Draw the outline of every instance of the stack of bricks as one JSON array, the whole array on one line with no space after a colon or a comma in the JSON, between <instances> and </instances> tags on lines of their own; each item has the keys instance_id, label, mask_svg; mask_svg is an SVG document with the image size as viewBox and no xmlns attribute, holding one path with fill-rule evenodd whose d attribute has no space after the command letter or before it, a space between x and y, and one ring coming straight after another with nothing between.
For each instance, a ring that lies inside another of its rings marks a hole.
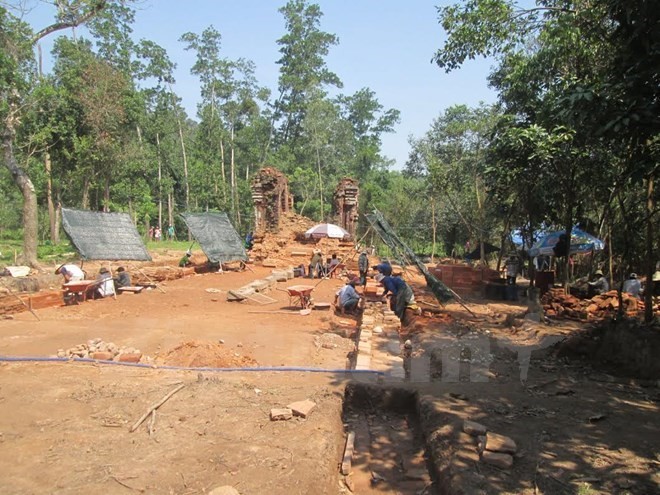
<instances>
[{"instance_id":1,"label":"stack of bricks","mask_svg":"<svg viewBox=\"0 0 660 495\"><path fill-rule=\"evenodd\" d=\"M390 378L399 379L404 379L405 375L399 335L400 322L393 312L388 309L386 304L379 301L367 301L364 309L360 328L356 369L361 370L369 370L384 371Z\"/></svg>"},{"instance_id":2,"label":"stack of bricks","mask_svg":"<svg viewBox=\"0 0 660 495\"><path fill-rule=\"evenodd\" d=\"M433 275L444 284L449 287L461 296L478 296L482 294L486 282L500 278L498 271L483 267L473 267L465 265L438 264L432 271Z\"/></svg>"}]
</instances>

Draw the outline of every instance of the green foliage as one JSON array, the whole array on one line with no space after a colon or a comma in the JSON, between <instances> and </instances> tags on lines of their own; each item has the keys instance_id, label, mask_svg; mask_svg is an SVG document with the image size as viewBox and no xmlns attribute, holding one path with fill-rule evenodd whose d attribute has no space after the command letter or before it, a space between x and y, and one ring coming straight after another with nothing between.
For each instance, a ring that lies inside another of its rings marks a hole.
<instances>
[{"instance_id":1,"label":"green foliage","mask_svg":"<svg viewBox=\"0 0 660 495\"><path fill-rule=\"evenodd\" d=\"M331 46L338 44L338 38L334 35L320 30L320 21L323 14L317 4L310 4L305 0L290 0L286 5L278 10L284 15L287 33L277 41L280 48L281 57L277 62L280 66L279 89L280 97L275 103L277 117L283 119L280 130L282 142L295 141L299 138L309 102L315 90L321 90L326 86L343 87L340 78L327 67L325 60Z\"/></svg>"}]
</instances>

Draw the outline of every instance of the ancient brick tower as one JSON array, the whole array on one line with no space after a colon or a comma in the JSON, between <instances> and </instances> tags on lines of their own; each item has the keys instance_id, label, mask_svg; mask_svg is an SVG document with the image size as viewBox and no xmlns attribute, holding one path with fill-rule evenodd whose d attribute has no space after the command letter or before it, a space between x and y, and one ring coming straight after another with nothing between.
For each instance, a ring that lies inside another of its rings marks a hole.
<instances>
[{"instance_id":1,"label":"ancient brick tower","mask_svg":"<svg viewBox=\"0 0 660 495\"><path fill-rule=\"evenodd\" d=\"M359 216L358 212L359 200L359 189L357 180L349 178L343 178L339 183L334 193L334 205L338 224L354 237L356 230Z\"/></svg>"},{"instance_id":2,"label":"ancient brick tower","mask_svg":"<svg viewBox=\"0 0 660 495\"><path fill-rule=\"evenodd\" d=\"M251 184L252 195L255 211L255 233L274 232L278 232L280 220L281 216L292 210L293 204L293 196L289 193L288 180L284 174L272 167L267 167L260 170L254 177Z\"/></svg>"}]
</instances>

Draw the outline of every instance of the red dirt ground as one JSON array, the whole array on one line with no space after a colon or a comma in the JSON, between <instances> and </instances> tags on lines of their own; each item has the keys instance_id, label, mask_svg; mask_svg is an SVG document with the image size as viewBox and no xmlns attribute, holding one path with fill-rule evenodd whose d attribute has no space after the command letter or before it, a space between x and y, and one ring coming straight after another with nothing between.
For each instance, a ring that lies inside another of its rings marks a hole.
<instances>
[{"instance_id":1,"label":"red dirt ground","mask_svg":"<svg viewBox=\"0 0 660 495\"><path fill-rule=\"evenodd\" d=\"M105 494L109 493L204 494L217 486L232 485L242 494L348 494L338 470L345 435L342 412L347 375L339 371L315 372L232 371L228 372L169 371L158 365L213 366L305 367L330 370L345 370L352 344L342 336L356 319L318 310L305 317L289 307L287 293L277 289L268 293L277 303L262 306L252 302L227 302L226 293L271 273L271 269L255 266L254 271L210 273L162 283L164 293L156 289L78 305L38 310L40 321L27 311L0 322L0 356L48 356L95 338L140 350L151 367L140 368L86 363L0 363L0 494ZM562 494L652 493L660 480L660 464L657 386L615 379L580 363L570 363L546 351L533 361L526 384L521 384L515 354L495 344L488 383L415 383L408 385L439 399L437 410L451 420L472 417L515 439L523 449L510 472L481 464L470 446L447 446L446 452L459 456L463 472L477 476L479 485L466 480L463 493ZM512 345L534 345L550 335L563 335L580 328L576 323L513 330L504 324L507 315L522 311L523 305L478 301L469 305L474 315L453 302L436 318L419 318L406 330L416 349L432 355L445 341L478 333L502 339ZM439 484L421 490L383 481L370 485L373 472L384 474L385 455L396 453L397 432L407 421L372 408L357 420L370 437L358 439L358 458L370 458L368 464L355 466L355 486L363 493L442 493ZM270 422L270 409L309 398L318 404L308 419ZM153 435L149 435L147 421L131 434L128 428L155 403L180 384L186 385L157 410ZM343 280L323 280L313 291L314 300L331 302ZM408 435L402 453L420 450ZM386 430L387 450L378 436ZM279 282L280 289L301 281ZM262 312L291 310L289 314Z\"/></svg>"}]
</instances>

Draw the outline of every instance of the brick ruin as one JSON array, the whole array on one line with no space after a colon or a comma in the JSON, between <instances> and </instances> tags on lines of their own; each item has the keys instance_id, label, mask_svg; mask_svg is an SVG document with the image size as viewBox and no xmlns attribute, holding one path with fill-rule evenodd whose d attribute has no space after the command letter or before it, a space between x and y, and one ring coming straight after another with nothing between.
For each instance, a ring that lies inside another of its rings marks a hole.
<instances>
[{"instance_id":1,"label":"brick ruin","mask_svg":"<svg viewBox=\"0 0 660 495\"><path fill-rule=\"evenodd\" d=\"M279 232L280 222L281 216L293 210L293 197L289 192L288 180L284 174L272 167L267 167L260 170L253 179L251 185L252 195L255 211L255 234L267 232Z\"/></svg>"},{"instance_id":2,"label":"brick ruin","mask_svg":"<svg viewBox=\"0 0 660 495\"><path fill-rule=\"evenodd\" d=\"M334 203L336 214L338 219L337 223L354 237L356 230L359 216L358 212L359 200L359 189L357 180L349 178L343 178L339 183L334 193Z\"/></svg>"}]
</instances>

